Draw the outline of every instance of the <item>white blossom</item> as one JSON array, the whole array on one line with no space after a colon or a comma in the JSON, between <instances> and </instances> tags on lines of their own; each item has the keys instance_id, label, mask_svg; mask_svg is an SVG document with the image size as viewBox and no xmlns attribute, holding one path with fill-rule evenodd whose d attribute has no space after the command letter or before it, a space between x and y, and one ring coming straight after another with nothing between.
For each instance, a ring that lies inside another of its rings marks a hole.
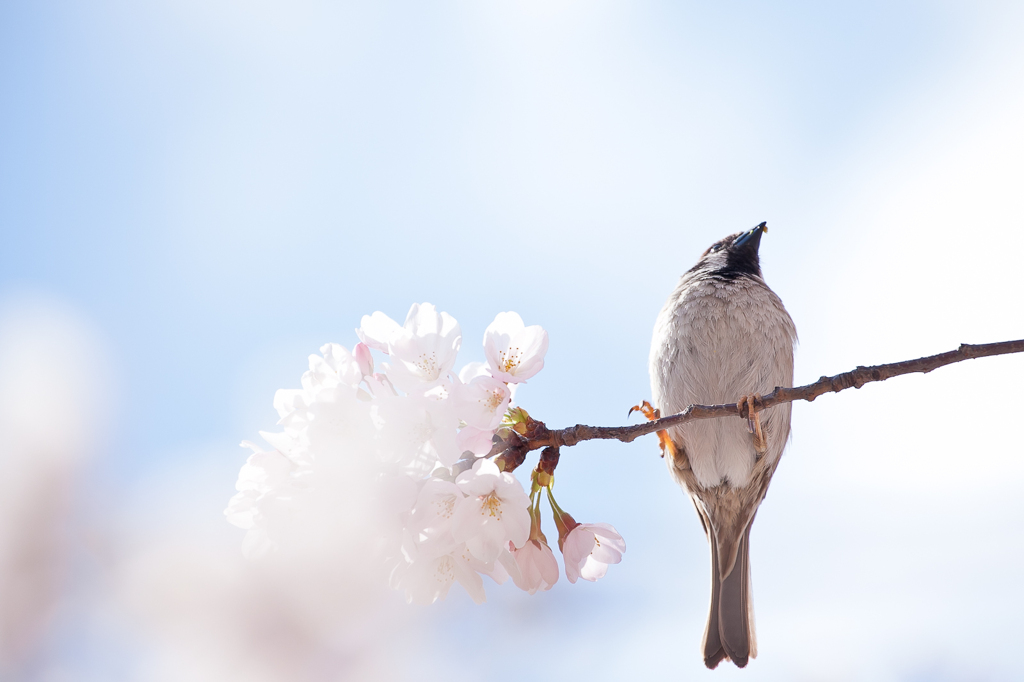
<instances>
[{"instance_id":1,"label":"white blossom","mask_svg":"<svg viewBox=\"0 0 1024 682\"><path fill-rule=\"evenodd\" d=\"M401 329L400 325L382 312L377 311L370 315L363 316L360 327L356 331L360 341L372 349L387 353L390 338Z\"/></svg>"},{"instance_id":2,"label":"white blossom","mask_svg":"<svg viewBox=\"0 0 1024 682\"><path fill-rule=\"evenodd\" d=\"M392 332L388 342L388 352L393 362L387 369L388 376L395 385L406 391L428 390L444 378L454 365L461 343L462 336L460 327L454 318L444 312L437 312L433 304L413 304L408 314L404 326Z\"/></svg>"},{"instance_id":3,"label":"white blossom","mask_svg":"<svg viewBox=\"0 0 1024 682\"><path fill-rule=\"evenodd\" d=\"M360 383L364 375L359 363L348 349L336 343L328 343L320 348L321 355L310 355L310 372L316 373L319 384L329 387L342 385L354 388Z\"/></svg>"},{"instance_id":4,"label":"white blossom","mask_svg":"<svg viewBox=\"0 0 1024 682\"><path fill-rule=\"evenodd\" d=\"M455 400L460 417L470 426L486 431L492 431L499 426L510 402L510 391L504 382L489 376L477 376L467 383L459 383L453 387Z\"/></svg>"},{"instance_id":5,"label":"white blossom","mask_svg":"<svg viewBox=\"0 0 1024 682\"><path fill-rule=\"evenodd\" d=\"M430 544L441 545L445 552L450 551L449 547L456 545L451 534L452 521L456 509L465 498L465 494L455 483L437 478L432 478L427 480L420 489L413 514L413 530L418 533L418 540L421 546Z\"/></svg>"},{"instance_id":6,"label":"white blossom","mask_svg":"<svg viewBox=\"0 0 1024 682\"><path fill-rule=\"evenodd\" d=\"M432 471L437 462L448 468L458 460L462 452L456 444L457 432L459 420L450 401L417 396L389 397L371 402L370 410L376 431L376 449L381 460L386 463L396 465L407 473L423 475Z\"/></svg>"},{"instance_id":7,"label":"white blossom","mask_svg":"<svg viewBox=\"0 0 1024 682\"><path fill-rule=\"evenodd\" d=\"M520 547L528 540L530 529L529 498L516 478L511 474L499 471L495 463L482 458L474 464L472 469L459 475L455 482L468 497L455 511L451 532L456 541L465 541L471 553L483 562L494 562L510 541L516 547Z\"/></svg>"},{"instance_id":8,"label":"white blossom","mask_svg":"<svg viewBox=\"0 0 1024 682\"><path fill-rule=\"evenodd\" d=\"M491 376L491 372L487 364L482 362L469 362L458 371L458 379L463 383L468 383L478 376Z\"/></svg>"},{"instance_id":9,"label":"white blossom","mask_svg":"<svg viewBox=\"0 0 1024 682\"><path fill-rule=\"evenodd\" d=\"M423 557L409 556L392 571L391 584L393 588L405 591L408 602L426 605L445 598L453 582L458 581L477 604L485 602L485 593L480 573L489 568L474 557L463 546L451 552L435 557L427 556Z\"/></svg>"},{"instance_id":10,"label":"white blossom","mask_svg":"<svg viewBox=\"0 0 1024 682\"><path fill-rule=\"evenodd\" d=\"M518 314L514 312L504 312L498 314L485 331L484 342L485 356L494 377L508 383L518 383L523 382L535 375L543 368L544 360L548 345L548 336L546 331L538 325L526 327Z\"/></svg>"},{"instance_id":11,"label":"white blossom","mask_svg":"<svg viewBox=\"0 0 1024 682\"><path fill-rule=\"evenodd\" d=\"M464 452L468 451L478 455L485 455L492 449L494 429L485 430L470 426L466 426L459 433L456 439L457 448Z\"/></svg>"},{"instance_id":12,"label":"white blossom","mask_svg":"<svg viewBox=\"0 0 1024 682\"><path fill-rule=\"evenodd\" d=\"M253 452L241 469L236 485L237 493L229 502L225 515L230 523L247 531L243 546L243 553L248 557L261 556L270 550L281 533L287 530L283 527L288 515L288 508L295 497L303 492L298 476L299 466L278 450L263 451L254 443L243 441L242 446L250 448Z\"/></svg>"}]
</instances>

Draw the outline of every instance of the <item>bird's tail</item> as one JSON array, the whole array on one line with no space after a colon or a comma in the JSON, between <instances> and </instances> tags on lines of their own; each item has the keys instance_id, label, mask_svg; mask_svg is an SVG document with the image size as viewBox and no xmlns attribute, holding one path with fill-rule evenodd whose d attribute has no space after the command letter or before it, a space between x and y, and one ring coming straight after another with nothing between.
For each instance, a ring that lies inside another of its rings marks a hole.
<instances>
[{"instance_id":1,"label":"bird's tail","mask_svg":"<svg viewBox=\"0 0 1024 682\"><path fill-rule=\"evenodd\" d=\"M711 545L712 567L712 585L710 611L702 645L705 664L710 669L715 668L721 661L729 659L740 668L745 667L749 659L757 656L749 565L749 535L752 518L743 531L732 570L725 577L720 576L718 541L713 527L698 506L699 512Z\"/></svg>"}]
</instances>

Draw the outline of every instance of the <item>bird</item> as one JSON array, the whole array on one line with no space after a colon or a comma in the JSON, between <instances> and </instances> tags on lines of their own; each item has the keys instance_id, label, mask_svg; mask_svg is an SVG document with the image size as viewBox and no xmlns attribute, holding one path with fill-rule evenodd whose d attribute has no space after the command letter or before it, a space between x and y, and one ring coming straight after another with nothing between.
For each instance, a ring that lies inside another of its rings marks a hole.
<instances>
[{"instance_id":1,"label":"bird","mask_svg":"<svg viewBox=\"0 0 1024 682\"><path fill-rule=\"evenodd\" d=\"M725 404L735 402L747 422L734 418L694 420L661 432L662 450L671 474L691 498L708 539L711 552L711 588L710 611L702 643L704 664L712 669L726 659L742 669L757 653L750 579L750 529L790 435L791 403L780 404L757 412L756 399L780 386L792 387L797 331L780 298L765 284L760 267L759 246L767 225L764 221L751 229L717 240L681 278L659 314L655 323L649 362L653 407L646 403L644 409L649 418L679 413L691 404Z\"/></svg>"}]
</instances>

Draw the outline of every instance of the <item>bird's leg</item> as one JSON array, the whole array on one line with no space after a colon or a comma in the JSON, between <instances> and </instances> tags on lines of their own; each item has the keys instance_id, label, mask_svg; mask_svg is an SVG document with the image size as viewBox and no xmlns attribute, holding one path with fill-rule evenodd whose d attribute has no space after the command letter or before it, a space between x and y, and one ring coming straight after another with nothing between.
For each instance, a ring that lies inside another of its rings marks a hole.
<instances>
[{"instance_id":1,"label":"bird's leg","mask_svg":"<svg viewBox=\"0 0 1024 682\"><path fill-rule=\"evenodd\" d=\"M754 446L759 457L764 455L767 451L767 443L762 428L760 417L758 412L755 408L756 402L760 397L755 394L741 396L737 404L737 408L742 416L747 418L748 431L753 434Z\"/></svg>"},{"instance_id":2,"label":"bird's leg","mask_svg":"<svg viewBox=\"0 0 1024 682\"><path fill-rule=\"evenodd\" d=\"M658 437L663 458L667 452L674 460L676 457L676 447L665 430L660 430L656 432ZM660 418L660 410L653 408L648 401L644 400L640 405L636 405L631 408L627 416L631 415L633 411L640 411L650 422Z\"/></svg>"}]
</instances>

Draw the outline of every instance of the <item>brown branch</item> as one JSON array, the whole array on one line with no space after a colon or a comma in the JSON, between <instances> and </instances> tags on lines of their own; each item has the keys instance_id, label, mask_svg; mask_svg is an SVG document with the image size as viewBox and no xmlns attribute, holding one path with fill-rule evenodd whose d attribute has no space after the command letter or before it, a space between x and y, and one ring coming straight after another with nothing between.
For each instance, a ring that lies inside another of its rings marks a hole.
<instances>
[{"instance_id":1,"label":"brown branch","mask_svg":"<svg viewBox=\"0 0 1024 682\"><path fill-rule=\"evenodd\" d=\"M936 355L894 363L868 367L859 366L854 370L830 377L824 376L814 383L795 388L776 387L773 392L757 398L754 405L758 411L777 405L798 400L812 401L822 394L840 391L910 373L926 373L943 366L974 358L1024 352L1024 339L979 345L963 344L956 350ZM590 439L613 439L628 443L644 435L695 420L741 415L736 403L719 405L691 405L680 413L644 423L617 427L597 427L581 425L555 430L548 429L543 423L531 419L525 433L513 435L512 442L496 445L491 454L514 453L517 467L528 451L546 447L567 447Z\"/></svg>"}]
</instances>

